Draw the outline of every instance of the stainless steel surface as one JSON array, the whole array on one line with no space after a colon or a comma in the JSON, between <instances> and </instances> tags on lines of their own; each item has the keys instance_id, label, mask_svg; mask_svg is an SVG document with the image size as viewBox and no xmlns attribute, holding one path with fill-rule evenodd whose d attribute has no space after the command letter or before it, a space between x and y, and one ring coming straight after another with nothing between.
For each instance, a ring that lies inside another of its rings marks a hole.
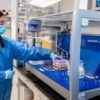
<instances>
[{"instance_id":1,"label":"stainless steel surface","mask_svg":"<svg viewBox=\"0 0 100 100\"><path fill-rule=\"evenodd\" d=\"M98 89L94 89L83 92L85 93L85 99L87 100L93 98L97 96L100 96L100 88L96 88Z\"/></svg>"},{"instance_id":2,"label":"stainless steel surface","mask_svg":"<svg viewBox=\"0 0 100 100\"><path fill-rule=\"evenodd\" d=\"M78 65L79 67L80 57L80 53L81 39L81 22L80 11L75 11L77 12L74 12L73 17L73 21L72 25L73 24L72 29L72 33L71 37L72 35L71 40L71 52L70 50L71 54L70 52L71 56L70 63L71 63L70 68L71 66L70 70L71 74L70 75L70 100L78 100L79 86L79 71L78 67L79 69ZM76 24L77 22L77 26Z\"/></svg>"}]
</instances>

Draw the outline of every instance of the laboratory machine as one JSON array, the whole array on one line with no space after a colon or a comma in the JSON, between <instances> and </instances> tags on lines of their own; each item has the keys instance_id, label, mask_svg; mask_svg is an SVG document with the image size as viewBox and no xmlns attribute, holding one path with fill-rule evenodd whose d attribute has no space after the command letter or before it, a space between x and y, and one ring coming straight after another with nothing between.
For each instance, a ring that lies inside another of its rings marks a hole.
<instances>
[{"instance_id":1,"label":"laboratory machine","mask_svg":"<svg viewBox=\"0 0 100 100\"><path fill-rule=\"evenodd\" d=\"M57 37L56 41L50 43L54 44L57 50L54 52L63 57L63 60L57 59L55 59L55 62L49 61L30 61L26 62L25 67L26 70L29 71L49 86L66 99L71 100L86 100L94 97L100 95L100 28L99 30L100 24L100 13L95 11L91 11L79 10L74 12L72 11L67 12L53 15L40 17L41 21L46 20L47 22L51 22L53 23L49 26L51 30L57 30L55 33L56 39ZM64 30L64 29L68 30L71 29L70 34L67 30L64 34L62 34L62 30ZM57 29L58 25L59 25L59 29L58 31ZM45 29L48 30L47 26ZM58 24L54 24L57 23L59 23Z\"/></svg>"}]
</instances>

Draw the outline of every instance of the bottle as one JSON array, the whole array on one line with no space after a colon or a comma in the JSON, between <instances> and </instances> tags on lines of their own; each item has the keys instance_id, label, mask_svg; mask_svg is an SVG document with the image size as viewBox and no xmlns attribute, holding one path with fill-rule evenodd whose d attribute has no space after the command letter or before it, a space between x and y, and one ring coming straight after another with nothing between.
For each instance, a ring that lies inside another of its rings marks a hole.
<instances>
[{"instance_id":1,"label":"bottle","mask_svg":"<svg viewBox=\"0 0 100 100\"><path fill-rule=\"evenodd\" d=\"M84 65L83 61L80 61L79 68L79 78L84 78L85 74ZM70 64L66 64L68 65L68 74L70 77Z\"/></svg>"},{"instance_id":2,"label":"bottle","mask_svg":"<svg viewBox=\"0 0 100 100\"><path fill-rule=\"evenodd\" d=\"M86 100L84 91L83 93L79 93L78 98L78 100Z\"/></svg>"},{"instance_id":3,"label":"bottle","mask_svg":"<svg viewBox=\"0 0 100 100\"><path fill-rule=\"evenodd\" d=\"M79 76L80 78L84 78L85 74L84 65L83 61L80 61L79 70Z\"/></svg>"}]
</instances>

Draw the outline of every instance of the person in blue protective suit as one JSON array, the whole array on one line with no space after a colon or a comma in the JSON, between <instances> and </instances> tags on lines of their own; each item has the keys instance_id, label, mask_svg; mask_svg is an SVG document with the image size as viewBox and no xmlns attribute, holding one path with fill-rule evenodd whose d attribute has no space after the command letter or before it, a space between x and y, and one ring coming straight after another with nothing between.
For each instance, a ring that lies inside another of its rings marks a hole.
<instances>
[{"instance_id":1,"label":"person in blue protective suit","mask_svg":"<svg viewBox=\"0 0 100 100\"><path fill-rule=\"evenodd\" d=\"M0 100L10 100L10 98L12 87L12 79L15 72L14 73L13 66L13 59L24 60L28 61L29 60L35 60L33 61L40 60L47 60L51 59L53 60L58 57L58 58L60 58L49 50L45 49L44 49L40 47L29 47L28 45L18 42L10 40L7 38L1 36L1 35L5 33L6 29L5 24L4 26L5 20L5 15L0 11Z\"/></svg>"}]
</instances>

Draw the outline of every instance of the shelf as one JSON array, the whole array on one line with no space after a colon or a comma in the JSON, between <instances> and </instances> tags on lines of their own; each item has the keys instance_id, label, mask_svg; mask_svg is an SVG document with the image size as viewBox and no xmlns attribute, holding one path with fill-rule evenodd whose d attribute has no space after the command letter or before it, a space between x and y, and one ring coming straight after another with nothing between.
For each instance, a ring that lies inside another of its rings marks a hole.
<instances>
[{"instance_id":1,"label":"shelf","mask_svg":"<svg viewBox=\"0 0 100 100\"><path fill-rule=\"evenodd\" d=\"M67 17L65 17L67 14L70 19L70 13L72 15L73 14L73 10L70 10L70 11L59 13L47 15L36 17L32 17L28 18L28 20L33 19L45 20L48 20L46 18L48 18L49 21L49 17L51 21L52 18L52 20L56 20L63 21L61 20L66 21ZM62 15L66 14L65 15L65 16Z\"/></svg>"}]
</instances>

